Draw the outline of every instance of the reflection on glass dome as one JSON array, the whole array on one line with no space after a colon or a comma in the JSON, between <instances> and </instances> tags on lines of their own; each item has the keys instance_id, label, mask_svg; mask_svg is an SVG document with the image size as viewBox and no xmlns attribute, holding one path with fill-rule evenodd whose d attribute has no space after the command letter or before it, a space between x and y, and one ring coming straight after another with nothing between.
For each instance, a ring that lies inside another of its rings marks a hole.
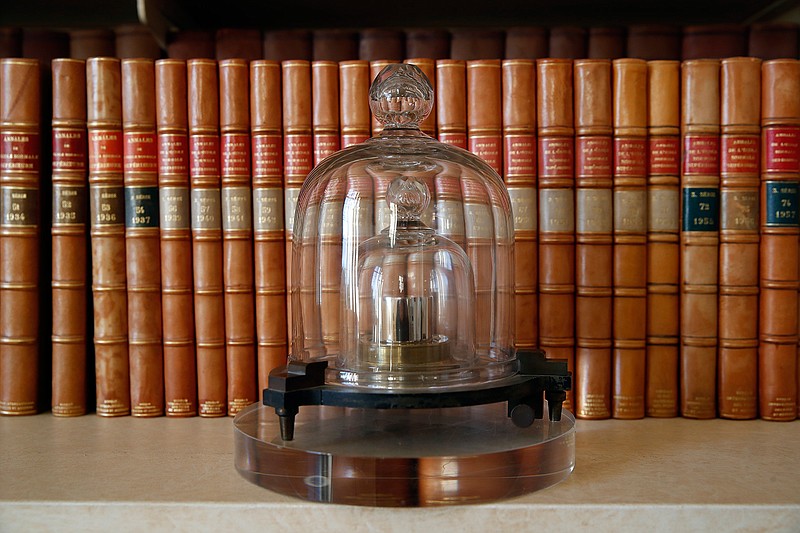
<instances>
[{"instance_id":1,"label":"reflection on glass dome","mask_svg":"<svg viewBox=\"0 0 800 533\"><path fill-rule=\"evenodd\" d=\"M513 343L513 231L510 202L502 181L490 167L469 152L440 143L420 132L417 126L431 110L433 94L429 83L417 66L391 64L377 76L370 92L372 111L385 125L381 135L330 156L308 176L299 196L294 228L292 288L293 336L291 360L329 359L328 382L350 386L389 389L457 386L509 376L516 370Z\"/></svg>"}]
</instances>

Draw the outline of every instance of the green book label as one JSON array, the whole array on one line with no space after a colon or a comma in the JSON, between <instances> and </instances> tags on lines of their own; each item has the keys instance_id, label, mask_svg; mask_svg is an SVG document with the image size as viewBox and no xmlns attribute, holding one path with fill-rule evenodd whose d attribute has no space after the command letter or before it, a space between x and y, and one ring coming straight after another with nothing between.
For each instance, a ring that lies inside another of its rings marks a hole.
<instances>
[{"instance_id":1,"label":"green book label","mask_svg":"<svg viewBox=\"0 0 800 533\"><path fill-rule=\"evenodd\" d=\"M719 190L716 188L709 188L692 187L683 189L683 208L682 231L692 232L697 231L718 231L719 227Z\"/></svg>"},{"instance_id":2,"label":"green book label","mask_svg":"<svg viewBox=\"0 0 800 533\"><path fill-rule=\"evenodd\" d=\"M127 228L159 228L159 192L157 187L125 187L125 224Z\"/></svg>"},{"instance_id":3,"label":"green book label","mask_svg":"<svg viewBox=\"0 0 800 533\"><path fill-rule=\"evenodd\" d=\"M790 181L765 181L766 195L766 225L773 227L792 227L798 225L798 182Z\"/></svg>"}]
</instances>

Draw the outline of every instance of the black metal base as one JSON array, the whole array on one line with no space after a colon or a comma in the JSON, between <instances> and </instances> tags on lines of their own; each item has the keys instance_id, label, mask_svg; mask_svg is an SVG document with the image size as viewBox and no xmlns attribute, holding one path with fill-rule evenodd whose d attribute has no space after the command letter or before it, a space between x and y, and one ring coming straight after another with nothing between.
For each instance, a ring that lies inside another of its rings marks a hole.
<instances>
[{"instance_id":1,"label":"black metal base","mask_svg":"<svg viewBox=\"0 0 800 533\"><path fill-rule=\"evenodd\" d=\"M274 408L279 417L281 437L284 441L293 441L295 417L302 405L319 405L382 409L407 409L460 407L504 402L508 404L508 415L517 427L527 427L544 416L544 398L548 403L548 416L551 421L560 421L563 402L566 398L566 393L571 387L571 377L565 360L547 360L543 351L517 352L519 370L515 375L488 383L483 387L478 387L435 392L413 392L377 391L324 384L327 361L309 362L292 362L271 372L269 377L268 388L263 391L263 404Z\"/></svg>"}]
</instances>

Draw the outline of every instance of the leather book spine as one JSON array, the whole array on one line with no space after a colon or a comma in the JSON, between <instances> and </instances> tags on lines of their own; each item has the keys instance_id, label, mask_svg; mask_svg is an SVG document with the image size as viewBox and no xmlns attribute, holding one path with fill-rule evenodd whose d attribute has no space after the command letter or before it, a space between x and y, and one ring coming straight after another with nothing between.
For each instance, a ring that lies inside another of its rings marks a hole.
<instances>
[{"instance_id":1,"label":"leather book spine","mask_svg":"<svg viewBox=\"0 0 800 533\"><path fill-rule=\"evenodd\" d=\"M615 59L625 57L625 52L626 32L624 27L591 27L589 30L587 48L587 57L593 59Z\"/></svg>"},{"instance_id":2,"label":"leather book spine","mask_svg":"<svg viewBox=\"0 0 800 533\"><path fill-rule=\"evenodd\" d=\"M0 60L0 180L0 257L2 261L0 268L0 415L29 415L37 412L38 370L39 228L40 144L40 70L37 60L8 58Z\"/></svg>"},{"instance_id":3,"label":"leather book spine","mask_svg":"<svg viewBox=\"0 0 800 533\"><path fill-rule=\"evenodd\" d=\"M432 60L447 59L450 55L451 34L446 30L439 28L415 28L406 31L406 39L405 43L406 57L411 58L427 58Z\"/></svg>"},{"instance_id":4,"label":"leather book spine","mask_svg":"<svg viewBox=\"0 0 800 533\"><path fill-rule=\"evenodd\" d=\"M167 39L167 57L174 59L184 60L195 59L214 59L216 56L216 51L215 36L214 32L206 30L180 30L169 35Z\"/></svg>"},{"instance_id":5,"label":"leather book spine","mask_svg":"<svg viewBox=\"0 0 800 533\"><path fill-rule=\"evenodd\" d=\"M475 276L475 300L474 305L476 310L475 341L478 353L488 353L494 333L488 310L492 309L494 286L493 271L495 259L492 252L494 232L493 216L491 200L485 188L476 180L469 176L462 176L461 188L465 226L465 251L475 272L482 273Z\"/></svg>"},{"instance_id":6,"label":"leather book spine","mask_svg":"<svg viewBox=\"0 0 800 533\"><path fill-rule=\"evenodd\" d=\"M203 417L218 417L227 415L227 373L225 337L221 196L219 116L219 92L216 60L196 59L187 61L188 120L189 124L191 199L191 219L193 254L193 272L199 415Z\"/></svg>"},{"instance_id":7,"label":"leather book spine","mask_svg":"<svg viewBox=\"0 0 800 533\"><path fill-rule=\"evenodd\" d=\"M355 144L361 143L370 137L371 125L371 112L369 106L370 66L368 61L355 60L339 62L340 98L341 148L343 149Z\"/></svg>"},{"instance_id":8,"label":"leather book spine","mask_svg":"<svg viewBox=\"0 0 800 533\"><path fill-rule=\"evenodd\" d=\"M286 363L287 356L286 251L284 233L283 147L281 101L281 64L270 61L257 61L250 64L250 117L252 144L254 256L254 270L257 352L258 391L267 387L269 371Z\"/></svg>"},{"instance_id":9,"label":"leather book spine","mask_svg":"<svg viewBox=\"0 0 800 533\"><path fill-rule=\"evenodd\" d=\"M504 158L503 177L510 197L514 224L515 260L515 312L514 316L515 346L519 349L534 350L538 345L538 310L537 287L538 279L536 157L536 66L534 60L517 59L502 61L502 118Z\"/></svg>"},{"instance_id":10,"label":"leather book spine","mask_svg":"<svg viewBox=\"0 0 800 533\"><path fill-rule=\"evenodd\" d=\"M718 413L722 418L749 419L757 417L758 381L757 377L758 361L759 231L758 208L759 204L761 72L761 60L754 58L729 58L721 61L720 208L718 354Z\"/></svg>"},{"instance_id":11,"label":"leather book spine","mask_svg":"<svg viewBox=\"0 0 800 533\"><path fill-rule=\"evenodd\" d=\"M738 56L745 56L747 52L747 38L745 27L735 24L711 24L707 25L693 25L684 27L682 45L682 60L703 59L719 59Z\"/></svg>"},{"instance_id":12,"label":"leather book spine","mask_svg":"<svg viewBox=\"0 0 800 533\"><path fill-rule=\"evenodd\" d=\"M505 59L529 59L534 60L548 57L549 49L549 32L547 28L543 27L513 27L506 30L505 53Z\"/></svg>"},{"instance_id":13,"label":"leather book spine","mask_svg":"<svg viewBox=\"0 0 800 533\"><path fill-rule=\"evenodd\" d=\"M548 57L552 58L571 59L576 59L585 58L587 54L587 33L584 28L575 26L556 26L550 28L549 53Z\"/></svg>"},{"instance_id":14,"label":"leather book spine","mask_svg":"<svg viewBox=\"0 0 800 533\"><path fill-rule=\"evenodd\" d=\"M189 417L197 415L197 378L195 348L195 323L194 318L192 240L190 198L187 81L186 64L183 60L166 59L155 62L156 106L156 118L159 149L158 154L158 168L162 299L165 408L167 417Z\"/></svg>"},{"instance_id":15,"label":"leather book spine","mask_svg":"<svg viewBox=\"0 0 800 533\"><path fill-rule=\"evenodd\" d=\"M436 116L438 141L462 148L467 150L467 103L466 62L457 60L436 60L436 67Z\"/></svg>"},{"instance_id":16,"label":"leather book spine","mask_svg":"<svg viewBox=\"0 0 800 533\"><path fill-rule=\"evenodd\" d=\"M86 78L85 61L70 59L58 59L52 62L53 83L52 158L52 311L52 413L56 416L77 416L86 414L87 334L87 187Z\"/></svg>"},{"instance_id":17,"label":"leather book spine","mask_svg":"<svg viewBox=\"0 0 800 533\"><path fill-rule=\"evenodd\" d=\"M92 288L93 296L95 368L96 380L96 413L101 416L118 416L130 414L130 379L129 372L126 261L121 84L120 61L114 58L91 58L86 62L87 85L87 114L89 170L89 195L91 226Z\"/></svg>"},{"instance_id":18,"label":"leather book spine","mask_svg":"<svg viewBox=\"0 0 800 533\"><path fill-rule=\"evenodd\" d=\"M576 240L575 250L576 266L576 307L575 314L576 340L575 363L575 412L577 417L589 419L605 419L611 416L611 388L612 376L611 357L613 270L613 195L613 126L611 61L603 59L575 60L574 67L574 98L576 146L575 168Z\"/></svg>"},{"instance_id":19,"label":"leather book spine","mask_svg":"<svg viewBox=\"0 0 800 533\"><path fill-rule=\"evenodd\" d=\"M478 60L467 62L467 114L468 120L467 129L469 150L482 159L501 176L503 171L502 100L501 80L502 76L500 60Z\"/></svg>"},{"instance_id":20,"label":"leather book spine","mask_svg":"<svg viewBox=\"0 0 800 533\"><path fill-rule=\"evenodd\" d=\"M647 325L645 409L648 417L674 417L679 415L679 359L680 309L679 288L680 278L679 241L680 219L680 61L654 60L648 62L648 160L647 181L648 206L647 261Z\"/></svg>"},{"instance_id":21,"label":"leather book spine","mask_svg":"<svg viewBox=\"0 0 800 533\"><path fill-rule=\"evenodd\" d=\"M358 33L354 31L346 29L318 29L313 32L312 37L312 57L313 61L318 61L322 60L339 62L357 60L359 56L359 44Z\"/></svg>"},{"instance_id":22,"label":"leather book spine","mask_svg":"<svg viewBox=\"0 0 800 533\"><path fill-rule=\"evenodd\" d=\"M311 61L312 57L312 35L309 30L299 29L278 29L276 30L265 30L263 33L263 58L270 61L301 60Z\"/></svg>"},{"instance_id":23,"label":"leather book spine","mask_svg":"<svg viewBox=\"0 0 800 533\"><path fill-rule=\"evenodd\" d=\"M628 57L649 60L681 60L682 30L679 26L651 24L629 25L627 34L626 53Z\"/></svg>"},{"instance_id":24,"label":"leather book spine","mask_svg":"<svg viewBox=\"0 0 800 533\"><path fill-rule=\"evenodd\" d=\"M537 146L539 218L538 253L539 269L539 346L551 358L567 360L569 370L574 372L575 276L574 158L573 89L573 62L568 59L545 59L537 61ZM568 392L566 406L572 406L572 392Z\"/></svg>"},{"instance_id":25,"label":"leather book spine","mask_svg":"<svg viewBox=\"0 0 800 533\"><path fill-rule=\"evenodd\" d=\"M131 393L131 415L143 417L164 415L164 388L163 371L159 197L158 184L158 157L156 127L155 76L153 59L127 59L122 61L123 159L125 194L125 232L127 267L129 360Z\"/></svg>"},{"instance_id":26,"label":"leather book spine","mask_svg":"<svg viewBox=\"0 0 800 533\"><path fill-rule=\"evenodd\" d=\"M681 98L682 106L681 131L683 150L681 179L682 215L680 244L681 272L681 415L690 418L712 418L716 416L716 377L718 306L719 196L719 136L720 126L719 83L719 61L714 59L683 61Z\"/></svg>"},{"instance_id":27,"label":"leather book spine","mask_svg":"<svg viewBox=\"0 0 800 533\"><path fill-rule=\"evenodd\" d=\"M645 414L645 400L647 245L647 66L643 59L619 59L613 61L614 137L613 188L614 215L613 232L613 355L612 417L629 419L642 418Z\"/></svg>"},{"instance_id":28,"label":"leather book spine","mask_svg":"<svg viewBox=\"0 0 800 533\"><path fill-rule=\"evenodd\" d=\"M282 107L284 146L284 171L283 180L285 196L284 200L286 252L286 286L288 291L292 290L292 281L294 273L292 259L293 226L298 195L304 179L313 168L313 146L311 90L311 67L309 62L303 61L282 62ZM367 106L368 76L369 70L367 62L355 61L340 64L342 140L342 146L346 147L355 137L369 136L369 110ZM287 321L289 338L293 339L292 320L292 302L290 298L287 302ZM356 102L363 103L364 108L348 105ZM346 123L350 129L345 128Z\"/></svg>"},{"instance_id":29,"label":"leather book spine","mask_svg":"<svg viewBox=\"0 0 800 533\"><path fill-rule=\"evenodd\" d=\"M248 405L259 400L256 388L256 351L255 332L251 168L251 152L249 99L249 66L247 60L231 59L219 61L221 154L223 251L223 269L225 309L226 351L228 384L228 415L234 415Z\"/></svg>"},{"instance_id":30,"label":"leather book spine","mask_svg":"<svg viewBox=\"0 0 800 533\"><path fill-rule=\"evenodd\" d=\"M504 31L487 28L458 28L451 31L451 48L450 59L467 61L476 60L499 60L504 57L505 37Z\"/></svg>"},{"instance_id":31,"label":"leather book spine","mask_svg":"<svg viewBox=\"0 0 800 533\"><path fill-rule=\"evenodd\" d=\"M369 69L370 69L369 79L371 84L385 67L393 63L400 62L398 61L380 59L370 61ZM378 136L381 132L383 128L383 124L372 114L370 109L370 115L371 117L370 122L371 136Z\"/></svg>"},{"instance_id":32,"label":"leather book spine","mask_svg":"<svg viewBox=\"0 0 800 533\"><path fill-rule=\"evenodd\" d=\"M147 58L155 60L162 58L162 51L160 46L148 27L143 24L127 24L115 28L115 45L116 57L121 59L136 58Z\"/></svg>"},{"instance_id":33,"label":"leather book spine","mask_svg":"<svg viewBox=\"0 0 800 533\"><path fill-rule=\"evenodd\" d=\"M359 59L372 62L376 61L401 62L405 57L405 35L403 31L389 28L369 28L361 30L359 37Z\"/></svg>"},{"instance_id":34,"label":"leather book spine","mask_svg":"<svg viewBox=\"0 0 800 533\"><path fill-rule=\"evenodd\" d=\"M796 97L800 89L800 62L791 58L766 61L762 66L761 139L762 143L760 221L761 239L760 252L759 361L759 412L762 419L784 421L797 418L798 282L798 184L800 177L800 160L797 155L800 144L800 102Z\"/></svg>"},{"instance_id":35,"label":"leather book spine","mask_svg":"<svg viewBox=\"0 0 800 533\"><path fill-rule=\"evenodd\" d=\"M87 29L73 30L69 32L70 48L70 57L76 59L80 59L84 60L93 57L115 57L116 53L115 48L115 37L112 30L104 28Z\"/></svg>"},{"instance_id":36,"label":"leather book spine","mask_svg":"<svg viewBox=\"0 0 800 533\"><path fill-rule=\"evenodd\" d=\"M243 59L247 61L262 59L262 39L260 29L244 28L220 28L216 30L215 43L215 54L218 61L229 59Z\"/></svg>"},{"instance_id":37,"label":"leather book spine","mask_svg":"<svg viewBox=\"0 0 800 533\"><path fill-rule=\"evenodd\" d=\"M771 22L767 23L754 24L750 26L748 42L748 55L765 60L777 59L781 58L794 59L798 57L798 39L800 35L800 24L789 22Z\"/></svg>"},{"instance_id":38,"label":"leather book spine","mask_svg":"<svg viewBox=\"0 0 800 533\"><path fill-rule=\"evenodd\" d=\"M338 63L331 61L317 61L312 63L312 118L314 166L318 165L322 160L340 149L339 112L339 68Z\"/></svg>"},{"instance_id":39,"label":"leather book spine","mask_svg":"<svg viewBox=\"0 0 800 533\"><path fill-rule=\"evenodd\" d=\"M404 63L412 64L418 67L425 75L431 84L435 95L437 90L436 81L436 60L425 57L413 57L404 61ZM434 99L430 114L420 123L420 131L436 139L436 104Z\"/></svg>"}]
</instances>

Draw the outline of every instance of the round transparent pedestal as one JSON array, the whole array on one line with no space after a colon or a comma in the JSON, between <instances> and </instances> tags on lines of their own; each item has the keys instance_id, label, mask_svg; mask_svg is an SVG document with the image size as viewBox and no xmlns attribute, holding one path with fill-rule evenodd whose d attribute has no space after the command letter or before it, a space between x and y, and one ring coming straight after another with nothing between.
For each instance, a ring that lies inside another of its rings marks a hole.
<instances>
[{"instance_id":1,"label":"round transparent pedestal","mask_svg":"<svg viewBox=\"0 0 800 533\"><path fill-rule=\"evenodd\" d=\"M235 417L235 466L242 476L253 483L279 493L310 501L372 506L430 506L485 502L527 494L553 485L569 476L574 466L575 452L575 418L566 410L559 421L537 420L528 428L517 428L506 415L506 403L441 409L387 410L310 406L301 408L297 418L294 441L281 441L277 415L273 408L254 403Z\"/></svg>"}]
</instances>

